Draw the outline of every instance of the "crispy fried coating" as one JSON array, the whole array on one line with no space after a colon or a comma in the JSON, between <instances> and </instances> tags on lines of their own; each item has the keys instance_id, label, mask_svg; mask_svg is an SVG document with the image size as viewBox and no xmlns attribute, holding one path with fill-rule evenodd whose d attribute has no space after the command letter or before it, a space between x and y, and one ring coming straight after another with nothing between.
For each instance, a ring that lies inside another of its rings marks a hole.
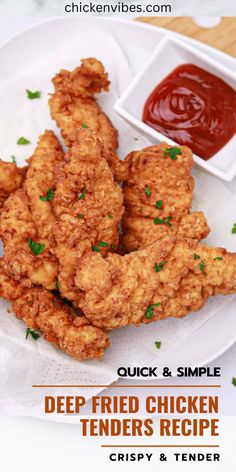
<instances>
[{"instance_id":1,"label":"crispy fried coating","mask_svg":"<svg viewBox=\"0 0 236 472\"><path fill-rule=\"evenodd\" d=\"M22 167L24 168L17 167L16 163L6 162L0 160L0 209L10 194L21 187L25 178L27 167Z\"/></svg>"},{"instance_id":2,"label":"crispy fried coating","mask_svg":"<svg viewBox=\"0 0 236 472\"><path fill-rule=\"evenodd\" d=\"M109 90L109 84L108 75L105 71L101 62L94 58L88 58L81 61L81 66L72 71L62 70L54 77L52 81L56 92L50 97L49 104L52 118L56 121L66 145L70 148L74 142L75 131L81 127L87 126L92 130L96 132L104 144L105 156L114 173L116 180L123 180L127 175L127 168L126 163L119 161L116 151L118 145L117 132L109 119L101 109L96 100L94 94Z\"/></svg>"},{"instance_id":3,"label":"crispy fried coating","mask_svg":"<svg viewBox=\"0 0 236 472\"><path fill-rule=\"evenodd\" d=\"M0 295L11 302L16 317L24 321L29 328L41 330L45 339L53 344L70 356L78 360L94 359L102 357L106 349L109 345L109 340L106 334L98 328L91 326L90 322L83 316L79 318L72 309L64 302L52 293L40 287L28 288L24 288L17 282L9 278L5 271L5 264L0 259Z\"/></svg>"},{"instance_id":4,"label":"crispy fried coating","mask_svg":"<svg viewBox=\"0 0 236 472\"><path fill-rule=\"evenodd\" d=\"M123 197L121 189L114 180L112 172L104 156L103 144L93 131L86 129L80 129L74 138L74 143L66 155L66 161L65 166L60 168L58 175L54 206L57 217L57 222L52 229L51 244L59 261L59 285L62 296L72 301L77 307L79 294L74 283L74 278L78 261L86 252L99 251L105 256L110 250L115 250L119 237L119 225L123 212Z\"/></svg>"},{"instance_id":5,"label":"crispy fried coating","mask_svg":"<svg viewBox=\"0 0 236 472\"><path fill-rule=\"evenodd\" d=\"M34 154L29 160L29 167L23 188L11 194L5 203L1 213L0 226L0 234L4 244L4 259L9 275L16 280L26 286L37 285L41 285L46 288L51 289L56 288L56 279L58 271L58 264L57 260L50 250L49 241L49 236L52 225L56 222L53 210L53 199L49 201L45 200L48 190L54 191L55 187L55 168L63 161L64 156L59 143L56 137L52 131L47 131L40 138L39 142ZM36 254L29 245L30 240L41 245L42 252ZM39 199L43 196L43 200Z\"/></svg>"},{"instance_id":6,"label":"crispy fried coating","mask_svg":"<svg viewBox=\"0 0 236 472\"><path fill-rule=\"evenodd\" d=\"M123 184L125 211L123 221L123 234L122 242L127 252L145 247L167 235L173 235L200 240L206 237L210 231L207 222L202 212L195 212L189 215L192 203L192 198L194 183L191 173L193 162L191 150L184 146L178 148L182 153L171 157L167 152L169 146L165 143L149 147L139 151L130 153L126 158L129 169L129 179Z\"/></svg>"},{"instance_id":7,"label":"crispy fried coating","mask_svg":"<svg viewBox=\"0 0 236 472\"><path fill-rule=\"evenodd\" d=\"M147 323L171 316L180 317L184 316L203 307L208 297L219 294L228 294L236 292L236 254L228 252L224 249L202 245L193 240L179 239L167 236L158 242L150 245L145 249L128 254L122 257L112 253L104 260L100 254L86 255L79 262L75 282L79 290L83 291L83 296L80 300L80 307L93 325L104 329L111 329L133 324Z\"/></svg>"}]
</instances>

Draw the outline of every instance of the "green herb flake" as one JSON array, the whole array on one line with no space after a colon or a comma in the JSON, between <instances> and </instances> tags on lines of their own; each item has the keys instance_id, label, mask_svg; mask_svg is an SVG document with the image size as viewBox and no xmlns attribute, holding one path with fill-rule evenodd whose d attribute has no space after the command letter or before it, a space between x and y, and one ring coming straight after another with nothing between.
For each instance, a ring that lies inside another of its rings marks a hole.
<instances>
[{"instance_id":1,"label":"green herb flake","mask_svg":"<svg viewBox=\"0 0 236 472\"><path fill-rule=\"evenodd\" d=\"M45 247L45 245L34 241L30 238L28 241L29 246L32 251L35 255L39 255L40 254L44 251Z\"/></svg>"},{"instance_id":2,"label":"green herb flake","mask_svg":"<svg viewBox=\"0 0 236 472\"><path fill-rule=\"evenodd\" d=\"M236 377L233 377L232 380L232 385L236 386Z\"/></svg>"},{"instance_id":3,"label":"green herb flake","mask_svg":"<svg viewBox=\"0 0 236 472\"><path fill-rule=\"evenodd\" d=\"M40 91L36 91L34 92L27 89L26 92L28 100L29 99L34 100L32 99L37 99L41 98L41 93Z\"/></svg>"},{"instance_id":4,"label":"green herb flake","mask_svg":"<svg viewBox=\"0 0 236 472\"><path fill-rule=\"evenodd\" d=\"M40 338L40 333L39 335L38 330L32 330L29 328L27 328L26 331L26 339L28 339L28 336L31 335L34 340L36 340Z\"/></svg>"},{"instance_id":5,"label":"green herb flake","mask_svg":"<svg viewBox=\"0 0 236 472\"><path fill-rule=\"evenodd\" d=\"M174 218L171 216L167 216L169 217L163 219L156 217L158 218L154 218L154 224L166 224L166 225L171 227L173 225L170 222L171 218L172 219Z\"/></svg>"},{"instance_id":6,"label":"green herb flake","mask_svg":"<svg viewBox=\"0 0 236 472\"><path fill-rule=\"evenodd\" d=\"M214 258L214 261L219 261L223 260L223 257L218 256Z\"/></svg>"},{"instance_id":7,"label":"green herb flake","mask_svg":"<svg viewBox=\"0 0 236 472\"><path fill-rule=\"evenodd\" d=\"M151 195L151 191L149 186L146 186L144 191L147 197L150 197Z\"/></svg>"},{"instance_id":8,"label":"green herb flake","mask_svg":"<svg viewBox=\"0 0 236 472\"><path fill-rule=\"evenodd\" d=\"M58 279L59 278L56 278L55 283L57 290L61 289L60 288L60 285Z\"/></svg>"},{"instance_id":9,"label":"green herb flake","mask_svg":"<svg viewBox=\"0 0 236 472\"><path fill-rule=\"evenodd\" d=\"M177 155L182 155L182 151L181 148L177 147L171 147L169 148L164 150L163 152L163 156L165 159L167 155L173 160L177 160Z\"/></svg>"},{"instance_id":10,"label":"green herb flake","mask_svg":"<svg viewBox=\"0 0 236 472\"><path fill-rule=\"evenodd\" d=\"M109 245L109 244L103 241L101 241L97 244L101 247L108 247Z\"/></svg>"},{"instance_id":11,"label":"green herb flake","mask_svg":"<svg viewBox=\"0 0 236 472\"><path fill-rule=\"evenodd\" d=\"M83 218L83 214L81 213L78 214L78 219L82 219Z\"/></svg>"},{"instance_id":12,"label":"green herb flake","mask_svg":"<svg viewBox=\"0 0 236 472\"><path fill-rule=\"evenodd\" d=\"M161 262L159 264L155 263L154 266L154 270L155 272L159 272L163 270L164 266L167 262L168 261L165 261Z\"/></svg>"},{"instance_id":13,"label":"green herb flake","mask_svg":"<svg viewBox=\"0 0 236 472\"><path fill-rule=\"evenodd\" d=\"M194 260L200 259L200 256L198 254L194 253Z\"/></svg>"},{"instance_id":14,"label":"green herb flake","mask_svg":"<svg viewBox=\"0 0 236 472\"><path fill-rule=\"evenodd\" d=\"M234 223L234 224L231 231L233 233L231 234L236 234L236 223Z\"/></svg>"},{"instance_id":15,"label":"green herb flake","mask_svg":"<svg viewBox=\"0 0 236 472\"><path fill-rule=\"evenodd\" d=\"M205 268L205 264L202 260L199 264L199 268L201 272L205 275L206 275Z\"/></svg>"},{"instance_id":16,"label":"green herb flake","mask_svg":"<svg viewBox=\"0 0 236 472\"><path fill-rule=\"evenodd\" d=\"M84 199L86 192L86 188L84 187L81 194L79 194L78 199L80 200Z\"/></svg>"},{"instance_id":17,"label":"green herb flake","mask_svg":"<svg viewBox=\"0 0 236 472\"><path fill-rule=\"evenodd\" d=\"M157 201L156 202L155 207L158 209L163 209L163 201L161 200Z\"/></svg>"},{"instance_id":18,"label":"green herb flake","mask_svg":"<svg viewBox=\"0 0 236 472\"><path fill-rule=\"evenodd\" d=\"M11 157L12 163L16 163L16 158L13 154Z\"/></svg>"},{"instance_id":19,"label":"green herb flake","mask_svg":"<svg viewBox=\"0 0 236 472\"><path fill-rule=\"evenodd\" d=\"M158 303L150 305L146 310L145 312L145 316L147 320L152 318L154 314L154 308L162 305L161 304L159 301Z\"/></svg>"},{"instance_id":20,"label":"green herb flake","mask_svg":"<svg viewBox=\"0 0 236 472\"><path fill-rule=\"evenodd\" d=\"M160 341L156 341L155 344L156 348L159 349L161 348L161 342Z\"/></svg>"},{"instance_id":21,"label":"green herb flake","mask_svg":"<svg viewBox=\"0 0 236 472\"><path fill-rule=\"evenodd\" d=\"M111 219L113 219L113 215L110 213L108 213L108 217Z\"/></svg>"},{"instance_id":22,"label":"green herb flake","mask_svg":"<svg viewBox=\"0 0 236 472\"><path fill-rule=\"evenodd\" d=\"M92 249L94 252L99 252L99 247L95 245L94 246L93 244Z\"/></svg>"},{"instance_id":23,"label":"green herb flake","mask_svg":"<svg viewBox=\"0 0 236 472\"><path fill-rule=\"evenodd\" d=\"M52 200L54 198L55 194L55 190L52 188L48 190L45 196L41 196L38 198L42 201L48 201L48 202Z\"/></svg>"},{"instance_id":24,"label":"green herb flake","mask_svg":"<svg viewBox=\"0 0 236 472\"><path fill-rule=\"evenodd\" d=\"M83 123L82 122L81 127L85 129L89 127L85 124Z\"/></svg>"},{"instance_id":25,"label":"green herb flake","mask_svg":"<svg viewBox=\"0 0 236 472\"><path fill-rule=\"evenodd\" d=\"M20 137L17 142L18 145L25 145L30 144L30 141L27 139L23 137Z\"/></svg>"}]
</instances>

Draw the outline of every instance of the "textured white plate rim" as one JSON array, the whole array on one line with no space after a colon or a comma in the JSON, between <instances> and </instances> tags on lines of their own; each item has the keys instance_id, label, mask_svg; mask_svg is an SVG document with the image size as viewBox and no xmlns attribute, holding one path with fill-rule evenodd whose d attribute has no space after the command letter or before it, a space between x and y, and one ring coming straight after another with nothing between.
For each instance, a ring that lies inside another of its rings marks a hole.
<instances>
[{"instance_id":1,"label":"textured white plate rim","mask_svg":"<svg viewBox=\"0 0 236 472\"><path fill-rule=\"evenodd\" d=\"M58 17L39 22L31 27L25 29L0 45L0 51L12 43L16 42L22 37L27 34L40 32L41 28L48 27L53 23L70 22L76 23L87 22L95 22L104 25L111 23L124 25L129 29L131 27L140 33L140 30L153 32L158 32L163 35L167 34L173 36L181 38L185 41L190 42L207 51L216 54L224 60L232 65L233 69L235 65L234 59L228 55L209 46L202 44L195 40L185 37L178 33L168 31L162 28L130 20L125 20L117 18L95 17L88 19L87 17L72 19L61 17ZM233 330L228 329L226 336L222 341L222 335L221 331L218 335L221 339L217 339L214 335L214 343L211 347L207 346L209 351L206 355L202 354L196 363L191 362L189 365L193 367L196 365L200 366L205 365L214 360L221 355L236 342L236 334L233 333ZM215 322L216 318L214 317L201 326L198 331L189 336L190 337L183 341L185 342L191 338L191 348L193 345L193 341L197 342L207 329L212 335L211 327ZM73 418L67 416L53 421L64 421L68 422L73 421ZM113 381L114 382L119 379L115 373ZM214 347L216 339L219 345L218 348ZM201 351L203 348L203 343L201 338ZM175 352L170 350L164 354ZM216 316L220 318L220 312ZM35 417L39 417L36 413ZM208 338L211 342L211 337ZM168 359L166 363L168 366Z\"/></svg>"}]
</instances>

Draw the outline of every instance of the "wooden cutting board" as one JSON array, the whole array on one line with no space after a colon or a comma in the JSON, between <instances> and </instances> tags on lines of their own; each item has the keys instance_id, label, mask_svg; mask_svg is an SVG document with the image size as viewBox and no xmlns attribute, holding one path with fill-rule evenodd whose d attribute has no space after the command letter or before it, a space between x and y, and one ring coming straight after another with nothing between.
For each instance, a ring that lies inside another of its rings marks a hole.
<instances>
[{"instance_id":1,"label":"wooden cutting board","mask_svg":"<svg viewBox=\"0 0 236 472\"><path fill-rule=\"evenodd\" d=\"M191 17L141 17L136 19L138 21L142 21L152 25L158 26L184 34L223 51L235 57L236 57L236 17L222 17L220 23L216 26L207 28L198 26Z\"/></svg>"}]
</instances>

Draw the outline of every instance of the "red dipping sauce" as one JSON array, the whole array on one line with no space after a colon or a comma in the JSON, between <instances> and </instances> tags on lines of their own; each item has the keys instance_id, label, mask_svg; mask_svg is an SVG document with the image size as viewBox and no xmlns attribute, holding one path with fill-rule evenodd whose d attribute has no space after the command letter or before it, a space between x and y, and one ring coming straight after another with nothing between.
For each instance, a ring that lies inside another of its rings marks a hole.
<instances>
[{"instance_id":1,"label":"red dipping sauce","mask_svg":"<svg viewBox=\"0 0 236 472\"><path fill-rule=\"evenodd\" d=\"M142 120L151 127L181 145L188 145L194 153L205 160L209 159L216 153L232 138L236 131L236 91L227 84L221 79L194 65L190 64L184 64L178 67L161 82L152 92L145 103Z\"/></svg>"}]
</instances>

